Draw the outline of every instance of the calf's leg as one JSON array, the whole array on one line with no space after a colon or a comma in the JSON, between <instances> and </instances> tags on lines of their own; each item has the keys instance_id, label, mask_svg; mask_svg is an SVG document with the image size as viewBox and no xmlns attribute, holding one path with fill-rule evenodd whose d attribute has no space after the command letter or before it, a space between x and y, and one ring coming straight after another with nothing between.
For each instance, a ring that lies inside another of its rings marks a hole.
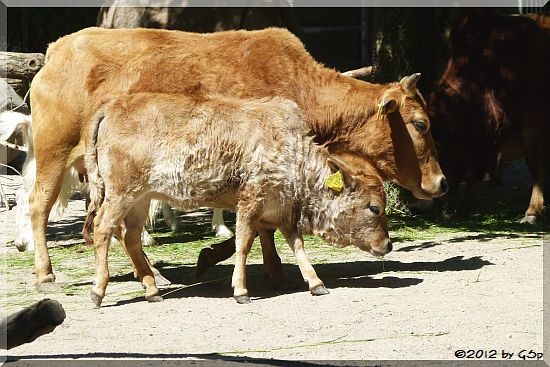
<instances>
[{"instance_id":1,"label":"calf's leg","mask_svg":"<svg viewBox=\"0 0 550 367\"><path fill-rule=\"evenodd\" d=\"M91 298L95 305L99 308L104 297L109 278L108 261L108 250L111 238L119 226L127 211L128 204L124 204L124 200L119 198L112 200L107 198L97 212L97 216L94 220L95 224L94 229L94 244L95 266L95 280L91 292Z\"/></svg>"},{"instance_id":2,"label":"calf's leg","mask_svg":"<svg viewBox=\"0 0 550 367\"><path fill-rule=\"evenodd\" d=\"M290 227L281 227L280 229L292 250L296 258L302 275L305 281L308 283L310 292L314 295L324 295L330 293L323 283L318 277L305 252L303 239L301 234L297 229Z\"/></svg>"},{"instance_id":3,"label":"calf's leg","mask_svg":"<svg viewBox=\"0 0 550 367\"><path fill-rule=\"evenodd\" d=\"M284 288L287 284L280 257L278 255L275 247L274 236L274 231L268 230L259 232L264 264L264 273L268 276L273 287L276 289ZM226 260L234 254L236 249L235 244L235 237L232 237L220 243L212 245L207 248L203 248L200 252L197 264L197 277L199 277L207 271L211 267L222 261Z\"/></svg>"},{"instance_id":4,"label":"calf's leg","mask_svg":"<svg viewBox=\"0 0 550 367\"><path fill-rule=\"evenodd\" d=\"M149 200L141 200L133 206L124 219L124 228L123 235L126 251L130 257L139 278L145 288L145 299L151 302L162 301L161 297L155 281L154 269L143 252L141 246L141 232L147 217L149 204Z\"/></svg>"},{"instance_id":5,"label":"calf's leg","mask_svg":"<svg viewBox=\"0 0 550 367\"><path fill-rule=\"evenodd\" d=\"M242 304L251 302L248 296L248 291L246 287L246 259L255 237L256 233L249 218L245 218L239 213L237 214L236 237L236 252L235 265L232 280L232 286L234 290L234 297L237 302Z\"/></svg>"}]
</instances>

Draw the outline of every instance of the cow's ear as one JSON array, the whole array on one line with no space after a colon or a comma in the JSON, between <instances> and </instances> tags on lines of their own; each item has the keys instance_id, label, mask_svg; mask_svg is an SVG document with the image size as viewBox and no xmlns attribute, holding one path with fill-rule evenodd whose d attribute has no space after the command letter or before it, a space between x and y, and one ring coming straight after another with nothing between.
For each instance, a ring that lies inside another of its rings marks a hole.
<instances>
[{"instance_id":1,"label":"cow's ear","mask_svg":"<svg viewBox=\"0 0 550 367\"><path fill-rule=\"evenodd\" d=\"M378 111L377 111L379 115L386 115L386 114L395 112L398 108L398 104L396 100L392 97L384 96L378 106Z\"/></svg>"},{"instance_id":2,"label":"cow's ear","mask_svg":"<svg viewBox=\"0 0 550 367\"><path fill-rule=\"evenodd\" d=\"M348 188L355 191L356 185L356 181L347 165L343 162L335 157L330 157L327 162L332 173L327 177L325 179L325 187L326 187L335 191L340 192L345 188Z\"/></svg>"}]
</instances>

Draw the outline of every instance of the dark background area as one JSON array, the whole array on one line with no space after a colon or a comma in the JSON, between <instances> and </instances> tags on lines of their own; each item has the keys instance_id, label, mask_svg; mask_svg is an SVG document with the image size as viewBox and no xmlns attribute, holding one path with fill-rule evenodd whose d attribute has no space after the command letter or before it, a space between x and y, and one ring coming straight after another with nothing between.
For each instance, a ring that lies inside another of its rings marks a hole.
<instances>
[{"instance_id":1,"label":"dark background area","mask_svg":"<svg viewBox=\"0 0 550 367\"><path fill-rule=\"evenodd\" d=\"M301 37L306 47L316 60L340 71L354 69L367 65L374 65L375 71L367 80L375 82L390 82L415 72L421 72L423 76L419 83L420 90L426 95L441 73L446 61L446 38L449 27L462 10L458 8L302 8L294 8L301 25ZM48 44L65 35L86 27L95 25L99 8L49 8L7 8L7 50L19 52L38 52L45 53ZM498 12L511 14L540 12L542 9L514 9L497 9Z\"/></svg>"}]
</instances>

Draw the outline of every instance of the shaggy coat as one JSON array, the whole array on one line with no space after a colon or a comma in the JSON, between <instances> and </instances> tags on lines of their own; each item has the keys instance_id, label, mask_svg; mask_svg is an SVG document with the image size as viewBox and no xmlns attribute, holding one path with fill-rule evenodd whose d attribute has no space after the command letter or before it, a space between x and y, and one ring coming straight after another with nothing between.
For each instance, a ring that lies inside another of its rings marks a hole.
<instances>
[{"instance_id":1,"label":"shaggy coat","mask_svg":"<svg viewBox=\"0 0 550 367\"><path fill-rule=\"evenodd\" d=\"M84 147L82 132L87 131L94 114L110 99L119 94L143 92L155 92L192 95L196 97L221 94L238 98L280 96L294 101L304 112L305 123L310 128L316 142L325 144L331 154L352 154L357 169L368 164L374 165L383 180L394 181L407 188L420 198L429 198L442 195L446 190L446 183L438 163L424 101L415 87L416 78L404 78L401 83L374 85L344 76L315 62L298 39L287 31L279 29L269 29L261 31L233 31L203 34L147 29L109 29L89 28L61 38L49 47L44 68L35 77L31 91L32 114L36 160L36 182L30 194L30 202L35 248L35 271L38 285L55 280L46 246L45 231L49 213L60 191L65 174L71 166L85 173L83 161Z\"/></svg>"},{"instance_id":2,"label":"shaggy coat","mask_svg":"<svg viewBox=\"0 0 550 367\"><path fill-rule=\"evenodd\" d=\"M333 160L325 149L314 143L303 123L303 116L295 103L285 99L242 100L219 98L205 100L166 94L138 93L114 99L103 107L98 122L90 127L85 165L89 173L92 200L99 209L95 222L96 278L92 291L92 299L99 306L104 295L108 279L107 248L114 229L124 220L126 225L125 243L140 278L146 286L146 299L158 300L158 293L151 270L141 252L139 237L151 199L162 200L182 209L195 209L202 206L230 208L237 211L237 256L233 278L234 296L240 302L248 302L245 280L245 260L257 232L280 229L295 253L302 273L313 293L325 292L323 284L316 275L303 250L302 233L319 235L337 248L352 244L375 255L383 255L391 251L384 208L385 199L381 180L372 169L370 175L355 176L345 163ZM338 169L343 174L345 187L341 192L325 186L326 179Z\"/></svg>"}]
</instances>

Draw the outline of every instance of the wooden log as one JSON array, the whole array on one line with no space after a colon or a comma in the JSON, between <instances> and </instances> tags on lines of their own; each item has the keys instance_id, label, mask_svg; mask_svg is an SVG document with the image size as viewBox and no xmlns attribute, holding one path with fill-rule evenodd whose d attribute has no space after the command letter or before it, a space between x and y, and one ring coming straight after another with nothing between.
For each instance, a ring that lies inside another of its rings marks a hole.
<instances>
[{"instance_id":1,"label":"wooden log","mask_svg":"<svg viewBox=\"0 0 550 367\"><path fill-rule=\"evenodd\" d=\"M44 65L44 55L40 53L24 53L4 52L0 52L0 77L5 78L31 80L34 76Z\"/></svg>"},{"instance_id":2,"label":"wooden log","mask_svg":"<svg viewBox=\"0 0 550 367\"><path fill-rule=\"evenodd\" d=\"M58 325L62 324L66 316L63 308L60 303L54 300L44 299L20 311L0 320L0 338L5 340L0 340L0 349L10 349L19 345L32 342L37 338L42 335L52 332ZM3 339L7 337L7 340Z\"/></svg>"}]
</instances>

